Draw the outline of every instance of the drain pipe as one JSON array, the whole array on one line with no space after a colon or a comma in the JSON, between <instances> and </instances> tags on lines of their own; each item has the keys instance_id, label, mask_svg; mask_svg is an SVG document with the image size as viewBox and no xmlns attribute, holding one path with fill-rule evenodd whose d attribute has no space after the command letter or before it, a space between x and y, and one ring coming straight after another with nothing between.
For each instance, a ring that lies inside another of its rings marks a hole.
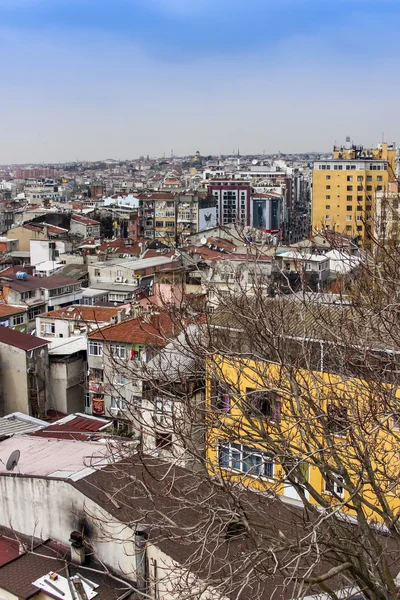
<instances>
[{"instance_id":1,"label":"drain pipe","mask_svg":"<svg viewBox=\"0 0 400 600\"><path fill-rule=\"evenodd\" d=\"M147 554L146 550L148 535L144 529L137 527L135 531L135 546L136 568L136 584L138 593L144 595L147 593L148 584Z\"/></svg>"}]
</instances>

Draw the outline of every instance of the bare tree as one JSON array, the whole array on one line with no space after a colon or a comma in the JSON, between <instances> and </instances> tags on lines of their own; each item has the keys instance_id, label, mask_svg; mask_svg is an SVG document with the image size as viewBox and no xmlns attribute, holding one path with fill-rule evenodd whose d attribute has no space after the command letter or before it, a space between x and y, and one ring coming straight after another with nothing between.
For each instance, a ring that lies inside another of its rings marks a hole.
<instances>
[{"instance_id":1,"label":"bare tree","mask_svg":"<svg viewBox=\"0 0 400 600\"><path fill-rule=\"evenodd\" d=\"M209 589L233 598L303 598L317 592L337 600L339 587L347 590L347 597L359 592L370 600L399 598L398 580L400 549L399 453L400 429L400 397L398 387L400 340L399 298L400 254L396 244L383 246L375 239L375 252L361 256L356 269L349 254L352 272L341 276L340 294L329 295L312 292L306 273L298 269L295 291L286 273L280 273L286 294L261 267L263 256L270 256L274 266L274 253L269 246L250 248L247 265L251 278L238 272L222 293L218 285L211 290L218 306L212 314L197 312L183 293L181 302L162 306L174 323L176 335L172 341L159 331L164 347L150 361L124 365L125 376L143 380L143 399L130 408L141 436L138 452L112 467L113 476L107 480L116 500L126 507L126 520L145 529L153 544L173 543L180 548L182 569L170 572L174 588L180 597L201 597ZM188 572L200 577L195 588ZM100 475L97 484L100 490L106 479ZM165 437L151 447L159 432Z\"/></svg>"}]
</instances>

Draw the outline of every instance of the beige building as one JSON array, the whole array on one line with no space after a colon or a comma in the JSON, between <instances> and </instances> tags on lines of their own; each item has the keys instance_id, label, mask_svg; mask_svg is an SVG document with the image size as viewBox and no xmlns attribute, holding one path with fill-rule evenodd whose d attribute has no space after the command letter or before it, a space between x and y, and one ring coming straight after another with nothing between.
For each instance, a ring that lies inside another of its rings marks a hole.
<instances>
[{"instance_id":1,"label":"beige building","mask_svg":"<svg viewBox=\"0 0 400 600\"><path fill-rule=\"evenodd\" d=\"M36 417L41 418L46 415L49 405L48 362L48 342L37 337L25 334L7 327L0 327L0 377L2 383L0 401L0 414L4 415L16 411Z\"/></svg>"}]
</instances>

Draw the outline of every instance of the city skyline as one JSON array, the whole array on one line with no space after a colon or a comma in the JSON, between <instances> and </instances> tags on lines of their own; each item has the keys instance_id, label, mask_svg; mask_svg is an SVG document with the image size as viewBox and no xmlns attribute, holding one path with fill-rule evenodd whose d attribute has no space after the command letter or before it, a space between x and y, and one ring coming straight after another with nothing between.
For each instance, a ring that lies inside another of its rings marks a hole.
<instances>
[{"instance_id":1,"label":"city skyline","mask_svg":"<svg viewBox=\"0 0 400 600\"><path fill-rule=\"evenodd\" d=\"M0 48L6 59L3 70L3 93L0 101L2 146L0 152L0 164L135 158L141 155L162 156L173 148L175 155L189 155L199 149L211 154L228 154L236 147L243 154L258 153L330 151L334 142L342 142L348 134L355 142L370 146L385 138L390 142L400 138L400 131L393 118L399 86L393 75L399 52L395 43L395 24L400 8L394 0L350 0L324 3L293 0L275 2L256 0L251 5L223 0L190 3L183 0L98 0L57 0L0 0Z\"/></svg>"}]
</instances>

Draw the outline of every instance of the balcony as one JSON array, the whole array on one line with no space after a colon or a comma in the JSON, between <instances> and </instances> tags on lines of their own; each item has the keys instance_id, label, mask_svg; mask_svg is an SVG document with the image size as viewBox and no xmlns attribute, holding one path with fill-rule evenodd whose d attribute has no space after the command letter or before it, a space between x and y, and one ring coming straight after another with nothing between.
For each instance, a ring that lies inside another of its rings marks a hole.
<instances>
[{"instance_id":1,"label":"balcony","mask_svg":"<svg viewBox=\"0 0 400 600\"><path fill-rule=\"evenodd\" d=\"M103 382L96 381L92 380L90 380L89 383L89 391L95 393L103 394L104 392L104 386Z\"/></svg>"}]
</instances>

